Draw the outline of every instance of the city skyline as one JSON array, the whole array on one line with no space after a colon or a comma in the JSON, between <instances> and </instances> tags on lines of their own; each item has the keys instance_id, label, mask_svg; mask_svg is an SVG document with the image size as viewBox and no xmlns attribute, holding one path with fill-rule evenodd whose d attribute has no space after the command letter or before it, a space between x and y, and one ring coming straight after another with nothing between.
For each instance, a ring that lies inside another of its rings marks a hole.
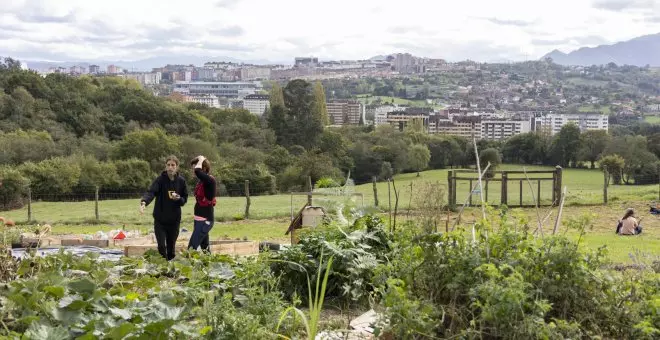
<instances>
[{"instance_id":1,"label":"city skyline","mask_svg":"<svg viewBox=\"0 0 660 340\"><path fill-rule=\"evenodd\" d=\"M136 60L166 56L222 56L237 60L272 62L290 62L294 56L316 56L323 59L364 59L389 53L409 53L421 57L442 58L452 61L469 59L479 61L517 61L539 58L554 49L568 52L581 47L612 43L660 31L660 3L646 0L588 0L532 2L511 0L498 2L468 1L441 4L414 0L403 3L392 1L371 1L353 2L338 0L317 9L300 0L289 0L276 3L264 3L253 0L191 0L184 3L149 0L131 1L124 0L89 2L78 0L47 1L43 0L17 1L0 0L4 9L0 17L0 54L26 60L61 61Z\"/></svg>"}]
</instances>

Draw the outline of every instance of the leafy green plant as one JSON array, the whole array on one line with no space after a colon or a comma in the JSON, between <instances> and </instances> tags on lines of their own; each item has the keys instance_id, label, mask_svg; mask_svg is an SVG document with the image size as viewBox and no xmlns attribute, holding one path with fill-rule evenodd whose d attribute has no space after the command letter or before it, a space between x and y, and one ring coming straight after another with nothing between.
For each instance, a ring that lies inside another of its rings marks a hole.
<instances>
[{"instance_id":1,"label":"leafy green plant","mask_svg":"<svg viewBox=\"0 0 660 340\"><path fill-rule=\"evenodd\" d=\"M304 312L294 306L287 308L282 314L276 330L279 331L280 326L288 314L288 313L292 312L298 315L301 319L305 328L307 338L311 340L315 339L319 329L319 323L325 297L328 278L331 271L333 260L332 255L327 261L322 280L321 279L323 264L323 254L321 254L321 259L319 265L319 269L316 276L316 284L313 296L309 277L307 277L309 313L309 317L306 316Z\"/></svg>"}]
</instances>

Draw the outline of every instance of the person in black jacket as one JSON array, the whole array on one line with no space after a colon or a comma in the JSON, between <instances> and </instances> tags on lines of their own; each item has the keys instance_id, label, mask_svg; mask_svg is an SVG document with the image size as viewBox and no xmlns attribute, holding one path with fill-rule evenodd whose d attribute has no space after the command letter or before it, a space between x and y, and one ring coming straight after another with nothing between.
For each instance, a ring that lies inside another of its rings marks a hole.
<instances>
[{"instance_id":1,"label":"person in black jacket","mask_svg":"<svg viewBox=\"0 0 660 340\"><path fill-rule=\"evenodd\" d=\"M166 161L166 169L160 176L156 178L142 198L140 206L140 214L144 213L144 209L155 197L155 202L153 211L155 236L157 241L159 253L169 261L175 257L175 246L179 233L181 218L181 207L186 204L188 197L188 192L185 179L178 173L179 161L175 156L169 156Z\"/></svg>"},{"instance_id":2,"label":"person in black jacket","mask_svg":"<svg viewBox=\"0 0 660 340\"><path fill-rule=\"evenodd\" d=\"M214 177L210 175L210 162L203 156L198 156L191 161L191 165L196 176L199 180L195 188L194 194L196 201L194 208L194 227L193 232L189 241L188 248L196 251L199 247L204 251L209 251L209 233L213 226L214 222L214 207L216 203L215 194L216 196L216 181Z\"/></svg>"}]
</instances>

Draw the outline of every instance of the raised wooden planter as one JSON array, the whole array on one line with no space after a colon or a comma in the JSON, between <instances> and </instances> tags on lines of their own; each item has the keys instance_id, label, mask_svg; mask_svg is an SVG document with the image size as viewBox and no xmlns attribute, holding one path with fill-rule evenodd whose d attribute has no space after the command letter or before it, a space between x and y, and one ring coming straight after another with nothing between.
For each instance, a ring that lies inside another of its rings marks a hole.
<instances>
[{"instance_id":1,"label":"raised wooden planter","mask_svg":"<svg viewBox=\"0 0 660 340\"><path fill-rule=\"evenodd\" d=\"M219 240L214 241L210 241L210 249L211 253L216 254L239 255L251 255L259 253L259 246L258 242L254 241ZM150 249L157 250L157 244L147 244L145 245L129 245L124 247L124 256L141 256ZM176 251L181 252L187 249L187 245L181 244L176 244Z\"/></svg>"}]
</instances>

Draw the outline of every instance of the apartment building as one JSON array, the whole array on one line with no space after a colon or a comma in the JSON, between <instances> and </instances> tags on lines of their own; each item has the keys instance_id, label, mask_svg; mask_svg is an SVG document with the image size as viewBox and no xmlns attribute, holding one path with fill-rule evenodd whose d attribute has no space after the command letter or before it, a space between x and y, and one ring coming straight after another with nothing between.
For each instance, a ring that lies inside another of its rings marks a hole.
<instances>
[{"instance_id":1,"label":"apartment building","mask_svg":"<svg viewBox=\"0 0 660 340\"><path fill-rule=\"evenodd\" d=\"M208 68L196 68L196 75L195 80L204 80L209 81L215 79L215 74L214 69Z\"/></svg>"},{"instance_id":2,"label":"apartment building","mask_svg":"<svg viewBox=\"0 0 660 340\"><path fill-rule=\"evenodd\" d=\"M407 110L403 111L395 111L387 113L387 123L399 130L402 131L410 124L411 124L415 121L421 121L423 127L428 128L429 122L429 114L421 111L411 110Z\"/></svg>"},{"instance_id":3,"label":"apartment building","mask_svg":"<svg viewBox=\"0 0 660 340\"><path fill-rule=\"evenodd\" d=\"M243 108L247 110L251 113L255 115L259 116L263 115L265 111L269 106L269 96L260 94L251 94L253 95L248 95L243 98Z\"/></svg>"},{"instance_id":4,"label":"apartment building","mask_svg":"<svg viewBox=\"0 0 660 340\"><path fill-rule=\"evenodd\" d=\"M271 75L271 69L263 67L244 67L240 69L240 78L242 81L265 80L269 80Z\"/></svg>"},{"instance_id":5,"label":"apartment building","mask_svg":"<svg viewBox=\"0 0 660 340\"><path fill-rule=\"evenodd\" d=\"M569 123L574 123L579 127L581 131L594 130L608 130L609 125L608 116L600 113L571 113L563 114L557 113L541 115L535 118L533 131L547 131L553 135L559 133L563 126Z\"/></svg>"},{"instance_id":6,"label":"apartment building","mask_svg":"<svg viewBox=\"0 0 660 340\"><path fill-rule=\"evenodd\" d=\"M502 140L518 134L531 132L531 120L521 120L517 121L511 120L481 120L481 133L480 135L482 139L493 140Z\"/></svg>"},{"instance_id":7,"label":"apartment building","mask_svg":"<svg viewBox=\"0 0 660 340\"><path fill-rule=\"evenodd\" d=\"M243 98L248 95L253 94L259 89L257 83L247 82L210 82L188 81L177 81L174 85L173 91L187 95L196 95L205 94L231 98Z\"/></svg>"},{"instance_id":8,"label":"apartment building","mask_svg":"<svg viewBox=\"0 0 660 340\"><path fill-rule=\"evenodd\" d=\"M218 97L213 95L189 95L184 97L186 102L193 102L207 105L207 106L215 108L220 108L221 106Z\"/></svg>"},{"instance_id":9,"label":"apartment building","mask_svg":"<svg viewBox=\"0 0 660 340\"><path fill-rule=\"evenodd\" d=\"M349 100L333 100L326 103L329 119L331 125L359 125L360 121L364 119L365 111L364 105L357 101Z\"/></svg>"},{"instance_id":10,"label":"apartment building","mask_svg":"<svg viewBox=\"0 0 660 340\"><path fill-rule=\"evenodd\" d=\"M92 74L99 74L100 72L100 66L96 65L90 65L89 68L89 73Z\"/></svg>"},{"instance_id":11,"label":"apartment building","mask_svg":"<svg viewBox=\"0 0 660 340\"><path fill-rule=\"evenodd\" d=\"M482 130L481 125L481 116L454 116L446 119L440 118L434 119L433 126L429 126L429 133L433 133L450 135L459 136L470 139L474 138L478 139L482 138L481 134Z\"/></svg>"},{"instance_id":12,"label":"apartment building","mask_svg":"<svg viewBox=\"0 0 660 340\"><path fill-rule=\"evenodd\" d=\"M115 65L110 65L108 66L107 67L107 73L110 74L116 74L121 73L123 72L122 68Z\"/></svg>"},{"instance_id":13,"label":"apartment building","mask_svg":"<svg viewBox=\"0 0 660 340\"><path fill-rule=\"evenodd\" d=\"M379 125L384 125L388 124L387 117L388 119L388 113L398 111L403 111L396 105L381 105L383 106L378 106L374 108L373 107L374 121L374 125L378 126Z\"/></svg>"}]
</instances>

